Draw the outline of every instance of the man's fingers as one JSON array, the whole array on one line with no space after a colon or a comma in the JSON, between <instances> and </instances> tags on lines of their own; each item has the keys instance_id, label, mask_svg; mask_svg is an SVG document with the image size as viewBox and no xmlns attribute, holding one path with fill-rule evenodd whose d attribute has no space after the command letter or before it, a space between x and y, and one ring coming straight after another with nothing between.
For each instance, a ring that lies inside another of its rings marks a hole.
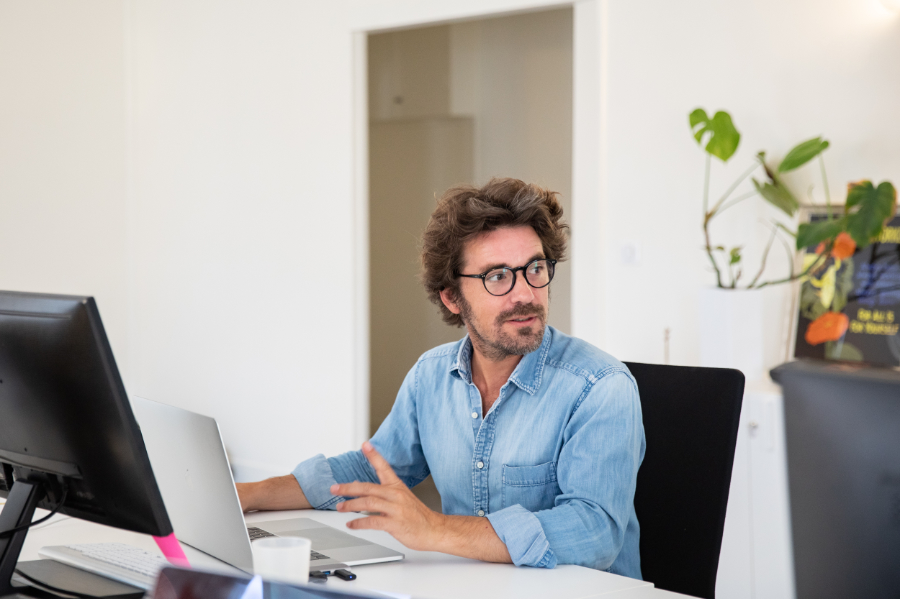
<instances>
[{"instance_id":1,"label":"man's fingers","mask_svg":"<svg viewBox=\"0 0 900 599\"><path fill-rule=\"evenodd\" d=\"M365 456L375 470L382 484L390 484L402 482L385 459L381 456L370 442L367 441L362 444L362 450Z\"/></svg>"},{"instance_id":2,"label":"man's fingers","mask_svg":"<svg viewBox=\"0 0 900 599\"><path fill-rule=\"evenodd\" d=\"M362 511L379 512L389 516L392 508L391 503L375 497L362 497L342 502L337 504L337 510L344 512L360 512Z\"/></svg>"},{"instance_id":3,"label":"man's fingers","mask_svg":"<svg viewBox=\"0 0 900 599\"><path fill-rule=\"evenodd\" d=\"M333 496L358 497L372 496L384 498L388 495L390 491L379 484L374 483L356 482L337 484L331 486L330 490Z\"/></svg>"},{"instance_id":4,"label":"man's fingers","mask_svg":"<svg viewBox=\"0 0 900 599\"><path fill-rule=\"evenodd\" d=\"M346 525L349 529L364 530L387 530L390 523L389 519L383 516L368 516L370 517L361 518L349 521Z\"/></svg>"}]
</instances>

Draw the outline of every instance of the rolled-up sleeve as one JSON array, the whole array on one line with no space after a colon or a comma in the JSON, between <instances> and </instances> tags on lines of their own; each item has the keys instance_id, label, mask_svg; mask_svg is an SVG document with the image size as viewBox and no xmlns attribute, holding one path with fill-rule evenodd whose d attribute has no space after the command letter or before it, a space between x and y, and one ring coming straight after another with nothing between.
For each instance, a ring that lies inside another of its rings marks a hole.
<instances>
[{"instance_id":1,"label":"rolled-up sleeve","mask_svg":"<svg viewBox=\"0 0 900 599\"><path fill-rule=\"evenodd\" d=\"M514 505L491 514L487 517L498 536L505 544L512 560L515 565L551 568L557 566L557 560L551 548L542 526L535 514L518 505Z\"/></svg>"},{"instance_id":2,"label":"rolled-up sleeve","mask_svg":"<svg viewBox=\"0 0 900 599\"><path fill-rule=\"evenodd\" d=\"M629 522L634 516L633 503L637 473L644 454L645 444L640 403L636 385L628 373L618 370L600 377L587 386L563 433L563 444L557 464L557 479L561 494L556 497L553 508L532 513L519 506L508 507L488 516L495 531L505 543L515 564L539 567L553 567L557 564L575 564L602 570L609 569L622 549Z\"/></svg>"},{"instance_id":3,"label":"rolled-up sleeve","mask_svg":"<svg viewBox=\"0 0 900 599\"><path fill-rule=\"evenodd\" d=\"M330 465L323 454L319 454L302 462L291 472L297 480L306 498L314 509L333 509L339 498L331 494L330 487L337 482Z\"/></svg>"},{"instance_id":4,"label":"rolled-up sleeve","mask_svg":"<svg viewBox=\"0 0 900 599\"><path fill-rule=\"evenodd\" d=\"M371 440L374 447L388 462L396 473L407 486L414 487L430 474L419 437L416 407L416 388L417 364L406 376L390 413ZM311 505L316 509L335 509L336 504L347 498L331 495L330 488L333 484L359 481L375 483L379 482L374 469L361 451L355 450L327 459L320 454L302 462L292 472Z\"/></svg>"},{"instance_id":5,"label":"rolled-up sleeve","mask_svg":"<svg viewBox=\"0 0 900 599\"><path fill-rule=\"evenodd\" d=\"M600 378L587 393L574 412L564 433L565 438L557 469L558 483L562 492L555 500L555 508L535 513L560 564L576 564L604 570L610 568L622 549L630 519L637 526L633 504L638 470L644 455L645 443L640 402L636 384L628 372L615 371Z\"/></svg>"}]
</instances>

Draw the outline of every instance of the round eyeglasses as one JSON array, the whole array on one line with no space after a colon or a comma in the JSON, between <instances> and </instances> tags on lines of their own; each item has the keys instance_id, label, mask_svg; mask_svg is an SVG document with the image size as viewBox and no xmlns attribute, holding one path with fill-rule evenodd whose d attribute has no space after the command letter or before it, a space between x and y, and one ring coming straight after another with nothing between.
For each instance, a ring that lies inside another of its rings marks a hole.
<instances>
[{"instance_id":1,"label":"round eyeglasses","mask_svg":"<svg viewBox=\"0 0 900 599\"><path fill-rule=\"evenodd\" d=\"M487 292L495 296L502 296L507 294L515 287L517 271L522 271L526 281L532 288L542 288L547 286L552 280L555 273L555 266L558 260L544 259L537 259L526 265L514 268L508 267L495 268L481 274L458 274L459 277L474 278L480 278Z\"/></svg>"}]
</instances>

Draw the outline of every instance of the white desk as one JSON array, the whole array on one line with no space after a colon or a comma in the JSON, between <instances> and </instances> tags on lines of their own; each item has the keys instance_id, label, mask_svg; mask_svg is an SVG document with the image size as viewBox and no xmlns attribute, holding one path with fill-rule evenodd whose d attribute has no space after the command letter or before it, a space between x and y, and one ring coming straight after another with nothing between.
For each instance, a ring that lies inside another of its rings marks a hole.
<instances>
[{"instance_id":1,"label":"white desk","mask_svg":"<svg viewBox=\"0 0 900 599\"><path fill-rule=\"evenodd\" d=\"M335 589L381 591L428 599L489 598L584 599L595 597L622 599L672 599L685 596L654 589L653 584L577 566L559 566L552 570L516 567L511 565L491 564L439 553L414 551L404 547L388 534L380 531L351 531L356 535L403 552L407 558L403 561L356 567L357 580L348 582L330 578L325 585ZM21 556L22 560L39 559L38 551L42 546L81 543L120 542L159 552L151 536L127 532L74 519L58 516L49 522L28 533ZM254 513L247 516L248 523L299 516L308 517L344 530L344 523L359 515L324 511L302 510L303 511ZM192 565L200 568L235 572L233 568L185 546L185 550Z\"/></svg>"}]
</instances>

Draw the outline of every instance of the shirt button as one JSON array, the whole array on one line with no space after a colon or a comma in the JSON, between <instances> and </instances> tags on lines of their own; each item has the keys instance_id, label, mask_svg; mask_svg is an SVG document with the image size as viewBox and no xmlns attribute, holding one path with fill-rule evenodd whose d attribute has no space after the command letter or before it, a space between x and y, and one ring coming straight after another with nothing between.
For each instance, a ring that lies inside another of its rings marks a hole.
<instances>
[{"instance_id":1,"label":"shirt button","mask_svg":"<svg viewBox=\"0 0 900 599\"><path fill-rule=\"evenodd\" d=\"M472 412L471 415L472 418L475 419L478 417L478 413L476 412Z\"/></svg>"},{"instance_id":2,"label":"shirt button","mask_svg":"<svg viewBox=\"0 0 900 599\"><path fill-rule=\"evenodd\" d=\"M485 514L486 513L482 510L478 510L477 513L477 514L479 517L483 517Z\"/></svg>"},{"instance_id":3,"label":"shirt button","mask_svg":"<svg viewBox=\"0 0 900 599\"><path fill-rule=\"evenodd\" d=\"M484 463L481 461L480 461L476 463L477 468L481 469L482 468L484 467Z\"/></svg>"}]
</instances>

